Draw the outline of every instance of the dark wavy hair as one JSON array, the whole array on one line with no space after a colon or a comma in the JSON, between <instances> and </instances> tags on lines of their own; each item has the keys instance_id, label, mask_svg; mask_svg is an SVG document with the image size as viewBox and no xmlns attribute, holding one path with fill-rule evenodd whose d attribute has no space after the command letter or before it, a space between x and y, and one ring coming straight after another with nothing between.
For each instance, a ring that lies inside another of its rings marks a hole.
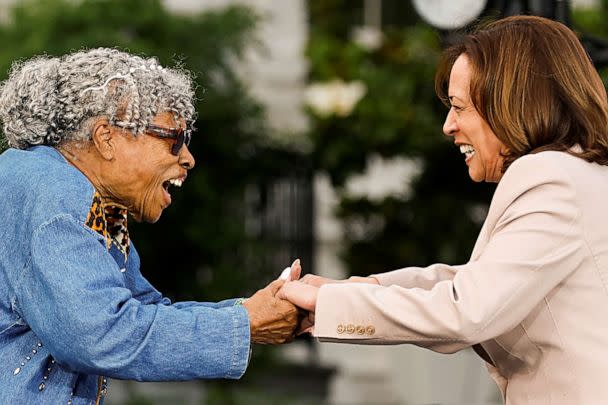
<instances>
[{"instance_id":1,"label":"dark wavy hair","mask_svg":"<svg viewBox=\"0 0 608 405\"><path fill-rule=\"evenodd\" d=\"M463 37L461 41L444 52L435 77L435 89L440 99L449 106L447 91L452 65L460 55L467 55L472 69L470 87L471 102L499 139L508 149L503 166L503 173L513 161L526 154L550 150L567 152L591 162L608 165L608 106L606 90L587 53L573 31L559 22L537 16L513 16L490 23Z\"/></svg>"}]
</instances>

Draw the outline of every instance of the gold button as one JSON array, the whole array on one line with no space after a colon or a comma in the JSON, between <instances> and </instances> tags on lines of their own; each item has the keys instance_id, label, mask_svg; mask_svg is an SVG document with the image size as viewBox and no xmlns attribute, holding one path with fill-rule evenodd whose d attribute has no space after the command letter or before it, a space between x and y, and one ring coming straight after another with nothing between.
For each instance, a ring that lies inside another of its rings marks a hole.
<instances>
[{"instance_id":1,"label":"gold button","mask_svg":"<svg viewBox=\"0 0 608 405\"><path fill-rule=\"evenodd\" d=\"M361 325L357 325L356 330L357 334L362 335L364 335L366 333L366 329L365 327Z\"/></svg>"},{"instance_id":2,"label":"gold button","mask_svg":"<svg viewBox=\"0 0 608 405\"><path fill-rule=\"evenodd\" d=\"M370 334L370 336L375 334L375 330L374 326L369 325L368 327L367 325L366 332L369 336Z\"/></svg>"},{"instance_id":3,"label":"gold button","mask_svg":"<svg viewBox=\"0 0 608 405\"><path fill-rule=\"evenodd\" d=\"M340 324L337 327L337 333L339 334L343 334L345 330L345 329L344 325Z\"/></svg>"},{"instance_id":4,"label":"gold button","mask_svg":"<svg viewBox=\"0 0 608 405\"><path fill-rule=\"evenodd\" d=\"M348 324L346 327L346 332L349 334L353 334L355 331L355 326L352 324Z\"/></svg>"}]
</instances>

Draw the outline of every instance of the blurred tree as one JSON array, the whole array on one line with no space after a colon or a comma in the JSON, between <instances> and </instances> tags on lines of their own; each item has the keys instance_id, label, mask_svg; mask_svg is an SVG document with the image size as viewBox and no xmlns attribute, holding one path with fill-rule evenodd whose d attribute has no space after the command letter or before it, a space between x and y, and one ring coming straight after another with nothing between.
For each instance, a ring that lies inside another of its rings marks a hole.
<instances>
[{"instance_id":1,"label":"blurred tree","mask_svg":"<svg viewBox=\"0 0 608 405\"><path fill-rule=\"evenodd\" d=\"M440 41L437 33L419 21L409 6L397 7L395 1L382 1L383 7L391 11L390 19L386 18L380 33L373 27L367 27L368 35L359 35L353 28L361 23L360 13L362 2L310 0L311 37L308 48L311 82L324 83L339 78L348 84L357 83L365 90L363 97L348 114L319 110L313 98L309 100L312 127L310 134L313 146L313 160L315 168L327 172L338 191L340 201L337 213L346 225L343 258L352 274L365 275L408 265L427 265L437 261L460 263L467 261L494 189L492 185L474 183L469 179L466 166L458 149L442 135L442 124L447 111L434 94L434 73L440 50ZM349 177L363 172L372 153L388 159L402 157L415 160L422 169L410 184L411 192L398 196L387 196L382 200L350 196L345 186Z\"/></svg>"},{"instance_id":2,"label":"blurred tree","mask_svg":"<svg viewBox=\"0 0 608 405\"><path fill-rule=\"evenodd\" d=\"M244 222L243 194L248 184L262 183L286 169L293 160L292 153L269 146L264 135L267 131L260 105L247 95L246 90L234 71L234 62L241 57L246 46L256 42L255 30L259 17L246 8L236 7L190 16L170 14L158 0L24 0L12 7L8 24L0 26L0 71L4 77L13 61L39 54L61 55L82 48L105 46L158 57L161 63L170 66L176 62L196 74L199 117L190 149L197 160L197 165L181 190L177 191L171 206L156 225L136 224L131 227L133 239L140 252L144 274L163 291L174 298L218 300L232 296L243 296L275 277L280 268L265 268L261 262L246 263L245 259L260 252L263 247L253 243L246 233Z\"/></svg>"},{"instance_id":3,"label":"blurred tree","mask_svg":"<svg viewBox=\"0 0 608 405\"><path fill-rule=\"evenodd\" d=\"M600 0L597 7L585 8L574 8L572 11L572 27L578 34L593 60L596 67L599 71L605 85L608 84L608 27L605 20L608 16L608 0Z\"/></svg>"}]
</instances>

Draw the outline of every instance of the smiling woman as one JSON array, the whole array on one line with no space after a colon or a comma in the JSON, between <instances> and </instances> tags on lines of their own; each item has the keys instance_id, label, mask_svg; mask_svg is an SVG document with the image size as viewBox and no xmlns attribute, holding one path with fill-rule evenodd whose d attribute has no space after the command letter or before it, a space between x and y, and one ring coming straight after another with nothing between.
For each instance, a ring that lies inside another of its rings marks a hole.
<instances>
[{"instance_id":1,"label":"smiling woman","mask_svg":"<svg viewBox=\"0 0 608 405\"><path fill-rule=\"evenodd\" d=\"M469 60L467 56L461 54L455 62L450 74L448 99L450 106L450 110L445 121L443 130L445 134L454 138L454 142L465 156L465 161L468 166L471 179L477 182L485 181L492 182L498 182L502 175L502 155L506 152L506 148L496 136L486 121L482 119L471 100L469 92L471 77L471 70Z\"/></svg>"},{"instance_id":2,"label":"smiling woman","mask_svg":"<svg viewBox=\"0 0 608 405\"><path fill-rule=\"evenodd\" d=\"M116 125L111 125L105 117L96 121L92 128L92 137L94 142L83 145L81 141L68 141L58 147L68 161L96 183L96 189L103 196L105 201L124 206L136 221L156 222L164 209L171 205L170 185L181 186L187 176L187 172L194 167L195 161L184 141L185 123L176 118L174 113L163 111L152 117L150 124L139 137L132 131Z\"/></svg>"},{"instance_id":3,"label":"smiling woman","mask_svg":"<svg viewBox=\"0 0 608 405\"><path fill-rule=\"evenodd\" d=\"M0 254L0 321L0 403L100 404L107 391L107 377L148 381L184 380L202 378L241 378L248 365L251 343L281 343L292 340L299 316L295 306L274 296L284 281L277 280L247 299L233 299L216 303L194 302L171 303L141 276L139 257L130 239L127 225L129 216L138 221L156 222L171 203L170 186L181 187L196 161L188 149L194 116L192 80L186 71L162 67L155 58L144 58L112 49L93 49L56 58L40 57L15 65L0 90L0 117L10 148L0 156L0 239L5 247ZM295 264L291 277L298 277L299 267Z\"/></svg>"},{"instance_id":4,"label":"smiling woman","mask_svg":"<svg viewBox=\"0 0 608 405\"><path fill-rule=\"evenodd\" d=\"M413 344L446 354L472 347L483 360L501 390L506 404L604 404L608 397L608 320L605 309L608 298L608 104L604 86L576 35L563 24L540 17L516 16L494 22L463 37L462 42L446 50L436 77L437 93L450 109L443 129L463 153L473 181L499 182L487 215L468 262L459 265L435 264L424 268L406 267L395 271L337 281L311 275L285 284L278 294L314 313L305 324L321 340L346 343L373 344Z\"/></svg>"}]
</instances>

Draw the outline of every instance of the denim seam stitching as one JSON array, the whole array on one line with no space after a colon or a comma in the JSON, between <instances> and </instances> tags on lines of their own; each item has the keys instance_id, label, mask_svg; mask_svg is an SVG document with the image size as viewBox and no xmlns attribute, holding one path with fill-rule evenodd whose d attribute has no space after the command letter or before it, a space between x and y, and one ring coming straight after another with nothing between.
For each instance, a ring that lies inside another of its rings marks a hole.
<instances>
[{"instance_id":1,"label":"denim seam stitching","mask_svg":"<svg viewBox=\"0 0 608 405\"><path fill-rule=\"evenodd\" d=\"M19 321L18 320L16 321L2 330L0 330L0 335L4 333L16 325L19 325Z\"/></svg>"}]
</instances>

